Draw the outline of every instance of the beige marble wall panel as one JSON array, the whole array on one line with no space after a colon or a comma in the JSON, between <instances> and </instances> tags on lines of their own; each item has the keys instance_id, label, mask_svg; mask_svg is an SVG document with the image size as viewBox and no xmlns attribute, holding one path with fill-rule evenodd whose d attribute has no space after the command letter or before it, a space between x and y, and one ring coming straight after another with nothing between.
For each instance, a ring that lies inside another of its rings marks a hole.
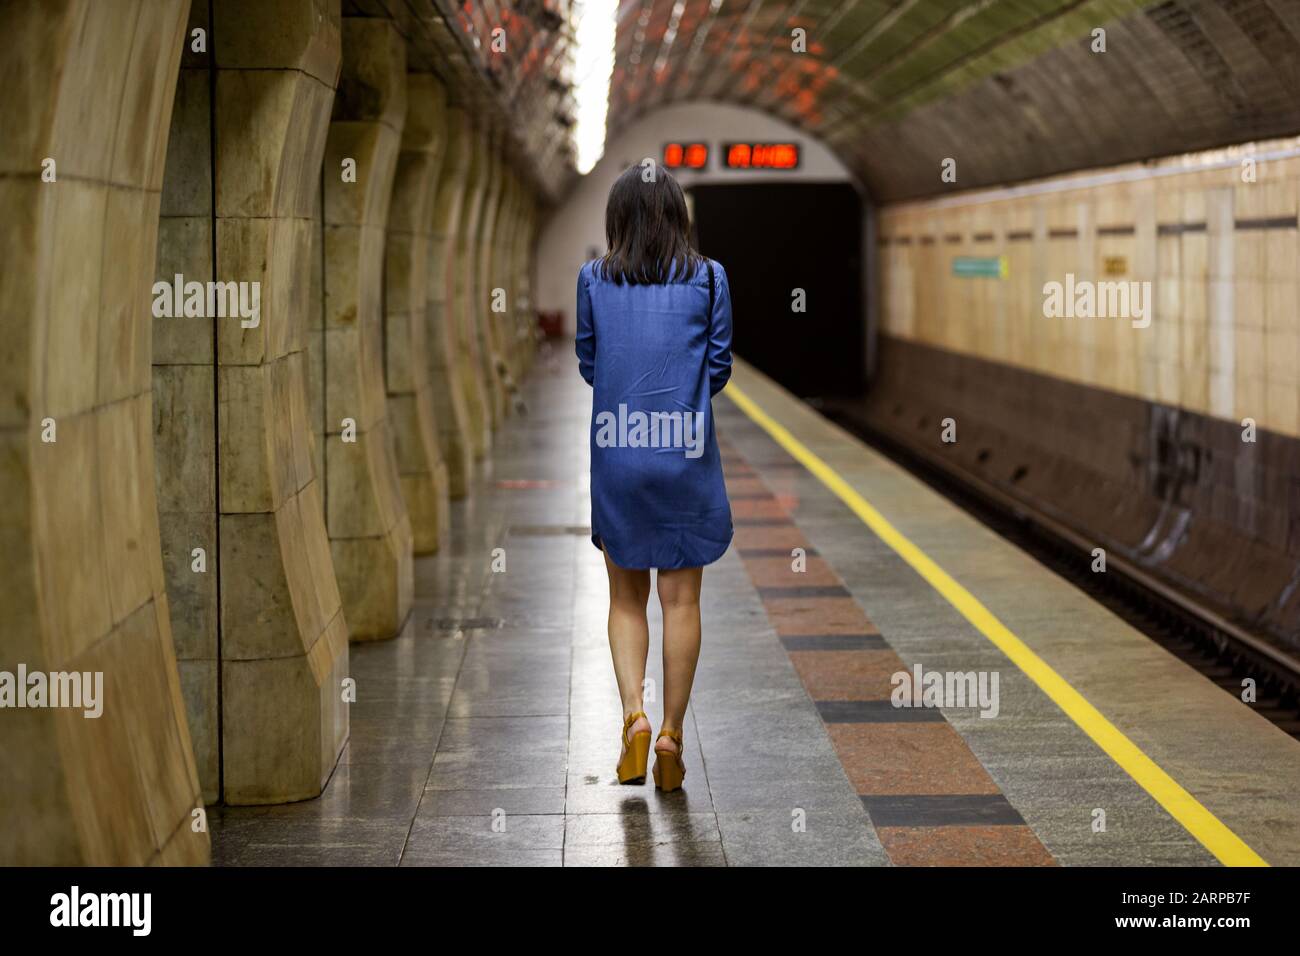
<instances>
[{"instance_id":1,"label":"beige marble wall panel","mask_svg":"<svg viewBox=\"0 0 1300 956\"><path fill-rule=\"evenodd\" d=\"M882 209L882 325L887 334L1234 421L1251 418L1261 427L1285 435L1300 436L1300 237L1295 224L1300 205L1300 158L1286 156L1256 162L1253 182L1243 178L1240 162L1212 163L1196 156L1162 161L1158 177L1115 175L1098 182L1073 182L1078 176L1059 177L1048 191L1025 194L974 193L941 201L897 204ZM1147 302L1147 326L1139 316L1052 319L1043 315L1045 282L1064 282L1068 274L1076 281L1138 283ZM951 257L957 255L1007 255L1011 269L1004 279L970 279L952 275ZM928 254L917 238L925 231L961 234L962 244L933 246L942 254ZM970 244L972 234L986 227L994 233L994 243ZM995 314L984 308L991 293L1003 304Z\"/></svg>"},{"instance_id":2,"label":"beige marble wall panel","mask_svg":"<svg viewBox=\"0 0 1300 956\"><path fill-rule=\"evenodd\" d=\"M471 449L476 461L484 457L490 442L491 417L487 386L482 373L478 331L481 314L476 292L478 238L484 197L487 185L486 145L483 133L466 121L459 133L468 138L469 159L462 203L450 266L453 275L458 359L469 414Z\"/></svg>"},{"instance_id":3,"label":"beige marble wall panel","mask_svg":"<svg viewBox=\"0 0 1300 956\"><path fill-rule=\"evenodd\" d=\"M469 410L472 382L465 381L460 360L458 308L456 278L458 268L457 239L465 206L465 190L473 144L467 133L467 119L463 110L450 107L445 112L443 123L446 148L433 211L428 290L429 365L440 449L448 470L450 496L454 498L464 497L473 469L473 425Z\"/></svg>"},{"instance_id":4,"label":"beige marble wall panel","mask_svg":"<svg viewBox=\"0 0 1300 956\"><path fill-rule=\"evenodd\" d=\"M498 369L506 396L505 410L508 415L512 410L519 380L515 357L515 329L516 309L514 280L510 262L510 247L512 230L516 227L517 197L515 177L508 164L503 163L502 197L497 212L492 253L492 268L489 278L489 286L503 289L505 296L505 310L491 314L495 340L498 346Z\"/></svg>"},{"instance_id":5,"label":"beige marble wall panel","mask_svg":"<svg viewBox=\"0 0 1300 956\"><path fill-rule=\"evenodd\" d=\"M536 259L535 254L535 244L538 230L539 214L535 198L529 193L524 200L520 227L516 236L513 258L516 281L516 301L522 326L520 336L520 355L521 379L527 375L535 357L540 333L531 292Z\"/></svg>"},{"instance_id":6,"label":"beige marble wall panel","mask_svg":"<svg viewBox=\"0 0 1300 956\"><path fill-rule=\"evenodd\" d=\"M398 635L409 613L413 596L412 530L403 494L390 417L384 363L384 266L389 210L407 106L405 45L395 26L385 19L343 18L343 68L323 166L324 374L326 513L332 555L352 640L384 639ZM347 160L355 161L355 182L346 181L342 171Z\"/></svg>"},{"instance_id":7,"label":"beige marble wall panel","mask_svg":"<svg viewBox=\"0 0 1300 956\"><path fill-rule=\"evenodd\" d=\"M528 372L537 338L538 326L529 295L529 275L531 268L534 228L532 197L524 181L517 173L513 176L515 200L511 224L504 237L511 290L510 326L511 330L509 351L516 381L522 383Z\"/></svg>"},{"instance_id":8,"label":"beige marble wall panel","mask_svg":"<svg viewBox=\"0 0 1300 956\"><path fill-rule=\"evenodd\" d=\"M502 197L504 170L493 138L485 135L483 159L486 179L474 256L473 310L477 318L476 343L490 430L496 430L505 414L505 390L498 365L499 349L496 334L496 315L493 311L494 288L498 287L493 280L492 270L496 220Z\"/></svg>"},{"instance_id":9,"label":"beige marble wall panel","mask_svg":"<svg viewBox=\"0 0 1300 956\"><path fill-rule=\"evenodd\" d=\"M6 225L0 232L0 381L0 565L5 571L4 627L0 631L0 669L102 675L101 716L87 718L84 707L3 709L0 719L0 864L92 865L205 864L210 853L207 833L190 825L201 799L173 647L159 535L151 405L151 302L164 159L189 4L185 2L25 2L0 4L0 213Z\"/></svg>"},{"instance_id":10,"label":"beige marble wall panel","mask_svg":"<svg viewBox=\"0 0 1300 956\"><path fill-rule=\"evenodd\" d=\"M153 427L161 541L175 652L203 799L209 804L219 799L218 579L216 480L216 416L213 318L177 315L153 318ZM209 53L195 51L185 43L172 112L160 211L156 280L171 285L177 275L204 283L213 279L211 125ZM185 36L209 26L208 3L203 0L192 4Z\"/></svg>"},{"instance_id":11,"label":"beige marble wall panel","mask_svg":"<svg viewBox=\"0 0 1300 956\"><path fill-rule=\"evenodd\" d=\"M217 423L219 502L223 798L229 803L254 804L299 800L317 795L330 775L348 735L347 711L339 702L348 672L347 630L324 523L306 395L307 352L316 193L340 59L339 4L310 0L225 0L214 7L212 44L215 58L216 272L225 281L260 281L261 317L255 328L230 319L217 319Z\"/></svg>"},{"instance_id":12,"label":"beige marble wall panel","mask_svg":"<svg viewBox=\"0 0 1300 956\"><path fill-rule=\"evenodd\" d=\"M445 534L449 519L449 478L439 442L430 359L429 285L433 242L433 212L445 148L445 90L433 75L412 73L407 75L407 111L396 171L388 225L385 270L385 376L388 392L388 407L402 492L410 518L415 553L435 552Z\"/></svg>"},{"instance_id":13,"label":"beige marble wall panel","mask_svg":"<svg viewBox=\"0 0 1300 956\"><path fill-rule=\"evenodd\" d=\"M492 241L490 286L502 288L505 294L504 310L491 315L494 338L497 349L497 367L505 400L506 415L512 413L518 393L518 377L513 355L514 343L515 292L509 261L509 247L510 231L513 227L516 198L514 174L503 155L501 159L502 175L501 197L496 215Z\"/></svg>"}]
</instances>

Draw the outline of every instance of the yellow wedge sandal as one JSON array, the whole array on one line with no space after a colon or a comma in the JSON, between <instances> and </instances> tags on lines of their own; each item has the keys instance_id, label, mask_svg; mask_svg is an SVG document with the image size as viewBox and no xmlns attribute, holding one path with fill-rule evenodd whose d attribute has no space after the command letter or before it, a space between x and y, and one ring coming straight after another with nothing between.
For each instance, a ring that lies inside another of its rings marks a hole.
<instances>
[{"instance_id":1,"label":"yellow wedge sandal","mask_svg":"<svg viewBox=\"0 0 1300 956\"><path fill-rule=\"evenodd\" d=\"M656 759L653 771L656 786L666 792L675 791L682 787L685 774L685 765L683 757L682 731L673 731L661 729L657 739L667 737L675 742L677 746L676 752L656 751Z\"/></svg>"},{"instance_id":2,"label":"yellow wedge sandal","mask_svg":"<svg viewBox=\"0 0 1300 956\"><path fill-rule=\"evenodd\" d=\"M617 765L617 773L620 784L644 784L645 780L651 736L650 731L641 731L634 734L629 738L628 731L637 720L646 717L644 712L638 711L625 718L621 740L626 747Z\"/></svg>"}]
</instances>

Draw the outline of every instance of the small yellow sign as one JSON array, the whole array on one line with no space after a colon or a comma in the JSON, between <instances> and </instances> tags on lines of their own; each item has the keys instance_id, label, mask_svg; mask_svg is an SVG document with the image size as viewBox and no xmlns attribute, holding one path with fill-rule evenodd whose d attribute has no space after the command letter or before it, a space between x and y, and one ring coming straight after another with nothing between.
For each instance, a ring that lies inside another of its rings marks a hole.
<instances>
[{"instance_id":1,"label":"small yellow sign","mask_svg":"<svg viewBox=\"0 0 1300 956\"><path fill-rule=\"evenodd\" d=\"M1122 256L1106 256L1103 260L1103 270L1105 275L1110 276L1115 276L1126 275L1128 272L1128 262L1126 257Z\"/></svg>"}]
</instances>

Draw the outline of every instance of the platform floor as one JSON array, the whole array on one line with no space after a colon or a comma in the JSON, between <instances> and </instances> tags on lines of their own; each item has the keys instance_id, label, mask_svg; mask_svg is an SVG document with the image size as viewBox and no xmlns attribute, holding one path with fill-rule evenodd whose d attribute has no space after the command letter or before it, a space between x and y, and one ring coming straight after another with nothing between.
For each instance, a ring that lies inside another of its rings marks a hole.
<instances>
[{"instance_id":1,"label":"platform floor","mask_svg":"<svg viewBox=\"0 0 1300 956\"><path fill-rule=\"evenodd\" d=\"M607 588L601 557L588 541L588 428L591 399L563 342L542 359L525 388L530 413L506 422L468 500L455 503L452 539L439 555L417 561L417 605L405 634L393 641L350 648L358 699L351 709L351 739L321 799L268 808L210 808L215 864L354 865L1160 865L1213 864L1224 841L1197 839L1029 678L812 474L726 396L714 401L737 534L732 549L704 574L704 646L686 732L688 772L684 792L662 796L651 786L618 787L613 773L621 718L605 634ZM1300 745L921 484L740 363L735 383L967 589L1231 835L1272 864L1300 865ZM974 709L896 708L889 702L892 675L918 664L928 670L998 673L999 716L985 719ZM651 677L659 679L657 607L652 596ZM792 570L794 548L803 548L807 566ZM497 548L504 549L505 571L491 570Z\"/></svg>"}]
</instances>

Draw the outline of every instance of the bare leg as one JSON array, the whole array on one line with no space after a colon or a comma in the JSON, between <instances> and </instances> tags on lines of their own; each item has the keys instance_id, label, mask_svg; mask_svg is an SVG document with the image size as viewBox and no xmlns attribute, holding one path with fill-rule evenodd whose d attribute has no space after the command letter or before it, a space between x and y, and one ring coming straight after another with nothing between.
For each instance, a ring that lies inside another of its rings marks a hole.
<instances>
[{"instance_id":1,"label":"bare leg","mask_svg":"<svg viewBox=\"0 0 1300 956\"><path fill-rule=\"evenodd\" d=\"M650 589L650 573L646 570L634 570L619 568L606 553L605 558L610 588L610 606L608 620L608 634L615 673L622 704L624 720L633 713L643 710L643 688L649 644L649 634L646 610ZM628 736L651 729L648 719L642 717L628 729Z\"/></svg>"},{"instance_id":2,"label":"bare leg","mask_svg":"<svg viewBox=\"0 0 1300 956\"><path fill-rule=\"evenodd\" d=\"M701 625L699 601L702 579L702 567L657 572L657 588L663 613L664 729L681 732L691 691L701 643ZM655 750L675 751L678 747L670 738L662 737L655 743Z\"/></svg>"}]
</instances>

